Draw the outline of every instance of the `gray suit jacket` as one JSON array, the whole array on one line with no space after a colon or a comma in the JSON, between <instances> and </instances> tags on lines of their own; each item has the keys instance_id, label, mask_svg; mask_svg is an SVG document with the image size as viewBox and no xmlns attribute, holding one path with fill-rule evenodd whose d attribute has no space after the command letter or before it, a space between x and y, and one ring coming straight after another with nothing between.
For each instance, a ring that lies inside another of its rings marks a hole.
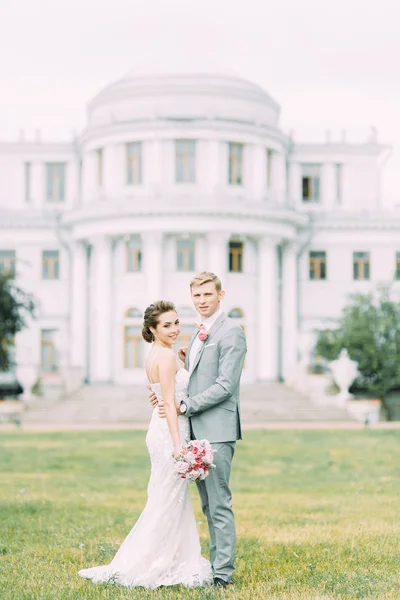
<instances>
[{"instance_id":1,"label":"gray suit jacket","mask_svg":"<svg viewBox=\"0 0 400 600\"><path fill-rule=\"evenodd\" d=\"M231 442L241 438L241 430L239 396L239 385L246 352L246 340L242 328L226 315L222 313L209 331L208 339L202 344L196 357L191 372L188 389L187 414L190 419L192 437L199 439L207 439L211 442ZM186 356L186 367L187 369L191 346L198 332L197 329L192 336Z\"/></svg>"}]
</instances>

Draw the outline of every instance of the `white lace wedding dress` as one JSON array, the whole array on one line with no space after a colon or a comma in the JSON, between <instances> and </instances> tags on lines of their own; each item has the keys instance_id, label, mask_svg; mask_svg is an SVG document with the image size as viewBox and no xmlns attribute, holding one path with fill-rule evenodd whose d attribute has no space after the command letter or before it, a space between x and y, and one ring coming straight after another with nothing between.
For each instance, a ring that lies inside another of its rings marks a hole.
<instances>
[{"instance_id":1,"label":"white lace wedding dress","mask_svg":"<svg viewBox=\"0 0 400 600\"><path fill-rule=\"evenodd\" d=\"M166 419L159 417L157 407L153 412L146 438L146 444L151 458L151 473L148 485L148 498L145 508L131 531L123 542L111 563L107 565L80 570L78 575L96 582L114 583L129 587L141 586L151 588L181 584L190 587L202 586L212 582L212 575L210 563L202 557L199 538L193 509L186 480L179 478L174 468L173 447ZM176 399L178 403L186 397L189 374L185 369L180 369L176 375ZM180 416L178 421L182 443L190 438L188 417ZM152 389L162 403L161 387L159 383L154 383Z\"/></svg>"}]
</instances>

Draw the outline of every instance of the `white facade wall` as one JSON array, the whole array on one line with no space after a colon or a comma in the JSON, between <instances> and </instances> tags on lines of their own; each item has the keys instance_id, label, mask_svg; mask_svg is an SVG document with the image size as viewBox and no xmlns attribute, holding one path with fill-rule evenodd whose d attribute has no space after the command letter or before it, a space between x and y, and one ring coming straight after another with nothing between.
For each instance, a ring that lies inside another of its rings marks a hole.
<instances>
[{"instance_id":1,"label":"white facade wall","mask_svg":"<svg viewBox=\"0 0 400 600\"><path fill-rule=\"evenodd\" d=\"M400 215L380 210L380 157L384 149L375 142L364 144L291 144L278 128L279 107L268 95L252 84L230 77L194 77L182 80L159 78L144 80L130 76L100 93L89 107L88 126L75 144L35 143L0 144L0 250L17 250L17 276L23 288L33 293L38 303L37 318L17 337L17 359L35 365L41 374L40 329L56 329L59 333L57 340L65 372L70 369L80 381L128 384L144 381L143 368L126 368L124 361L124 327L131 324L140 333L141 319L126 321L126 311L134 307L143 312L147 305L158 298L170 298L182 310L185 333L192 324L189 282L196 271L211 270L220 275L227 293L222 309L241 308L245 317L237 321L244 327L249 345L243 381L288 378L296 363L300 335L331 324L342 309L350 292L370 290L377 282L392 281L396 252L400 252ZM178 138L196 140L196 183L175 183L175 142ZM49 161L66 163L65 202L53 203L46 201L46 165ZM320 164L320 201L306 204L302 198L302 169L304 164ZM125 144L137 141L142 143L142 183L127 185ZM243 143L243 185L228 185L228 142ZM177 271L176 243L181 237L195 240L195 271ZM327 252L327 280L310 281L308 253L311 249ZM60 250L60 279L42 280L42 250ZM355 251L371 252L371 281L353 281L353 255ZM125 243L132 237L141 240L142 263L140 272L127 272ZM229 240L244 242L243 272L229 272ZM31 163L30 198L25 198L24 163ZM341 194L337 196L337 164L341 164ZM98 149L102 149L102 181L99 185ZM270 183L267 179L267 150L270 150Z\"/></svg>"}]
</instances>

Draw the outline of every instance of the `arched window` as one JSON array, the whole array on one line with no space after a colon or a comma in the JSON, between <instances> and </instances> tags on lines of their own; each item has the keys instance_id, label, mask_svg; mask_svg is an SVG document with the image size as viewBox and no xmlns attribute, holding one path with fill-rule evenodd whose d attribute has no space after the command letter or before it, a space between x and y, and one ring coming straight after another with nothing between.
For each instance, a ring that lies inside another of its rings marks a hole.
<instances>
[{"instance_id":1,"label":"arched window","mask_svg":"<svg viewBox=\"0 0 400 600\"><path fill-rule=\"evenodd\" d=\"M244 317L244 313L242 309L237 307L231 309L228 314L229 317L235 319L243 319Z\"/></svg>"},{"instance_id":2,"label":"arched window","mask_svg":"<svg viewBox=\"0 0 400 600\"><path fill-rule=\"evenodd\" d=\"M191 307L186 305L182 305L177 308L177 312L180 319L181 320L185 319L186 320L191 320L195 319L196 315L195 310Z\"/></svg>"},{"instance_id":3,"label":"arched window","mask_svg":"<svg viewBox=\"0 0 400 600\"><path fill-rule=\"evenodd\" d=\"M134 307L132 307L127 310L125 314L125 318L132 319L141 319L143 318L143 314L138 308Z\"/></svg>"},{"instance_id":4,"label":"arched window","mask_svg":"<svg viewBox=\"0 0 400 600\"><path fill-rule=\"evenodd\" d=\"M144 366L144 341L142 337L140 328L135 326L124 326L124 368L128 369L143 368Z\"/></svg>"},{"instance_id":5,"label":"arched window","mask_svg":"<svg viewBox=\"0 0 400 600\"><path fill-rule=\"evenodd\" d=\"M140 272L142 269L142 257L141 240L138 238L132 238L126 242L126 272Z\"/></svg>"},{"instance_id":6,"label":"arched window","mask_svg":"<svg viewBox=\"0 0 400 600\"><path fill-rule=\"evenodd\" d=\"M177 308L177 312L180 320L180 326L181 330L177 346L187 347L190 341L192 335L195 329L195 325L196 313L192 307L187 305L182 305Z\"/></svg>"},{"instance_id":7,"label":"arched window","mask_svg":"<svg viewBox=\"0 0 400 600\"><path fill-rule=\"evenodd\" d=\"M142 324L137 322L142 320L144 314L136 307L130 307L125 313L125 321L123 329L123 343L124 369L131 369L144 368L144 341L141 334ZM132 323L132 321L136 321L136 323Z\"/></svg>"}]
</instances>

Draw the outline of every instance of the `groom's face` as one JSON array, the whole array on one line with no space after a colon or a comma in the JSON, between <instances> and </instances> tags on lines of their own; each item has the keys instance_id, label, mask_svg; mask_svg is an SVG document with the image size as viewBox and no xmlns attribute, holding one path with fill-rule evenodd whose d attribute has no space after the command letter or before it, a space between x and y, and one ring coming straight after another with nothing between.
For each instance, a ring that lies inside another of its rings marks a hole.
<instances>
[{"instance_id":1,"label":"groom's face","mask_svg":"<svg viewBox=\"0 0 400 600\"><path fill-rule=\"evenodd\" d=\"M192 299L196 310L201 315L202 321L212 316L220 307L220 303L225 293L224 291L218 292L214 282L208 282L198 286L193 286L191 291L192 295Z\"/></svg>"}]
</instances>

